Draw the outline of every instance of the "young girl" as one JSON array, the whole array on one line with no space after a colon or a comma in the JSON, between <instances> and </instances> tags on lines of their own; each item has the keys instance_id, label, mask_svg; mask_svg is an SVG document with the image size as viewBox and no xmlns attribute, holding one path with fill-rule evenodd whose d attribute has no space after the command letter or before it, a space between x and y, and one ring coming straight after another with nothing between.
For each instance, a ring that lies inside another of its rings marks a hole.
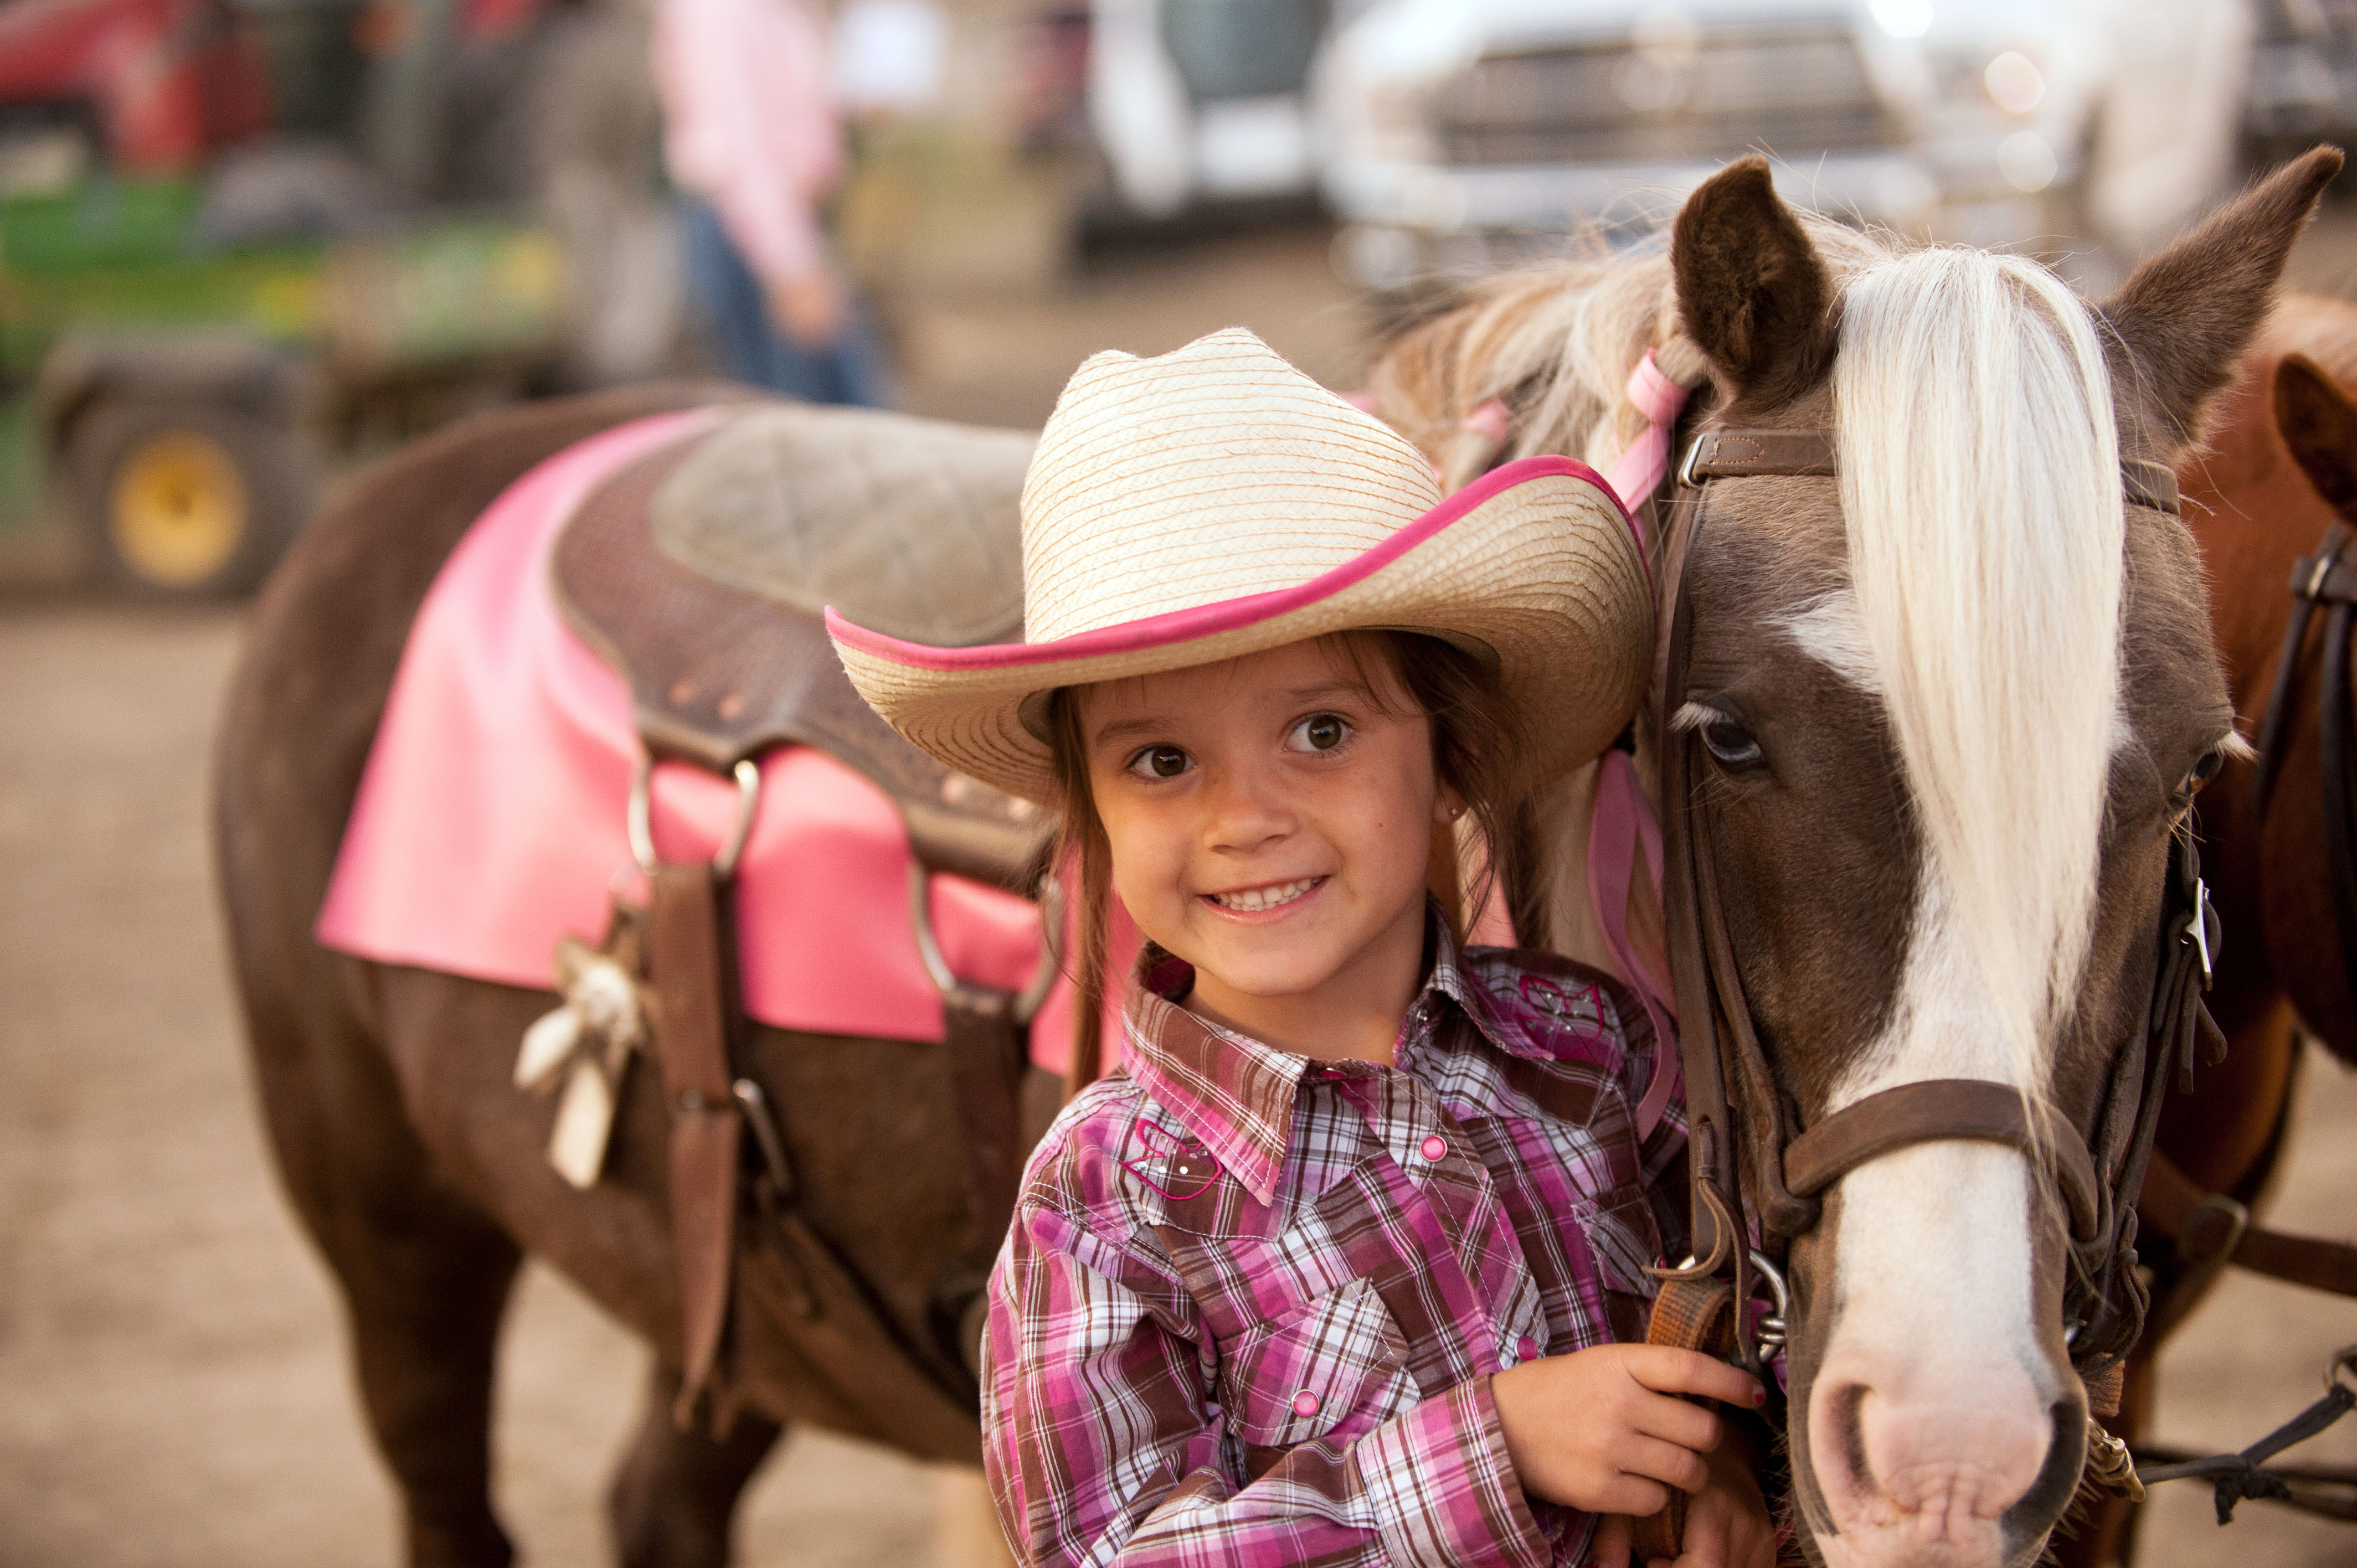
<instances>
[{"instance_id":1,"label":"young girl","mask_svg":"<svg viewBox=\"0 0 2357 1568\"><path fill-rule=\"evenodd\" d=\"M1454 865L1454 823L1471 812L1512 908L1529 919L1521 804L1529 788L1597 755L1629 721L1650 663L1652 609L1643 565L1625 520L1588 470L1555 458L1512 463L1442 503L1426 461L1396 434L1318 388L1247 333L1231 329L1156 360L1102 353L1077 372L1041 437L1023 493L1026 642L966 650L914 646L830 618L845 665L865 697L908 738L966 774L1061 809L1096 932L1110 886L1148 941L1127 995L1123 1068L1074 1099L1035 1154L992 1284L984 1385L985 1459L1008 1539L1025 1564L1624 1564L1626 1520L1661 1509L1673 1487L1692 1494L1683 1563L1769 1568L1773 1540L1751 1471L1694 1393L1749 1408L1762 1397L1746 1374L1700 1355L1639 1344L1648 1266L1679 1254L1677 1203L1656 1186L1683 1146L1675 1115L1638 1123L1663 1043L1617 982L1558 957L1460 945L1426 878Z\"/></svg>"}]
</instances>

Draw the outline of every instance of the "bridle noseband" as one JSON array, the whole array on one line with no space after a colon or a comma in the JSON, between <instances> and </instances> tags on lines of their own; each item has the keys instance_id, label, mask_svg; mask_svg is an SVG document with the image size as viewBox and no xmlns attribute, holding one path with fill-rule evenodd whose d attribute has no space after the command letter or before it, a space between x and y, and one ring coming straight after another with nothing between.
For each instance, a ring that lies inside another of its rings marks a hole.
<instances>
[{"instance_id":1,"label":"bridle noseband","mask_svg":"<svg viewBox=\"0 0 2357 1568\"><path fill-rule=\"evenodd\" d=\"M1749 1247L1747 1217L1757 1217L1771 1254L1816 1228L1823 1194L1844 1175L1897 1150L1940 1141L1989 1142L2019 1149L2045 1172L2068 1210L2071 1267L2064 1296L2065 1336L2074 1366L2088 1381L2110 1383L2142 1330L2147 1294L2135 1269L2136 1209L2171 1066L2189 1082L2198 1036L2222 1055L2223 1043L2202 1004L2221 933L2189 832L2173 836L2154 983L2142 1024L2113 1062L2091 1141L2073 1124L2010 1086L1976 1079L1930 1079L1879 1091L1804 1128L1762 1048L1738 973L1695 784L1697 733L1662 736L1665 915L1677 993L1690 1137L1694 1261L1663 1274L1661 1310L1674 1317L1730 1319L1738 1357L1755 1374L1762 1372L1762 1337L1735 1304L1749 1300L1753 1272L1774 1262ZM1680 462L1671 504L1683 521L1682 548L1673 552L1672 620L1663 712L1683 701L1694 628L1684 567L1694 557L1703 486L1724 477L1836 477L1832 430L1720 429L1695 435ZM2162 464L2128 459L2121 464L2125 493L2131 503L2175 513L2179 506L2174 474ZM1730 1104L1744 1104L1764 1126L1760 1146L1738 1159L1749 1134L1736 1124Z\"/></svg>"}]
</instances>

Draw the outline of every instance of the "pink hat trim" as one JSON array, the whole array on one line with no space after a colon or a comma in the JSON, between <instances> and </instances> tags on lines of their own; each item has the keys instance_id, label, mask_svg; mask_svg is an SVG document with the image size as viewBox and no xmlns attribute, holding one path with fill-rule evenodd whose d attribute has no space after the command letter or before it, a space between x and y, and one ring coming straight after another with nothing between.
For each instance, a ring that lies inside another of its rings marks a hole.
<instances>
[{"instance_id":1,"label":"pink hat trim","mask_svg":"<svg viewBox=\"0 0 2357 1568\"><path fill-rule=\"evenodd\" d=\"M985 670L1055 663L1166 646L1237 629L1307 607L1354 585L1395 561L1502 491L1544 477L1563 477L1585 480L1610 500L1644 558L1643 534L1609 483L1587 464L1551 455L1522 459L1501 466L1452 495L1424 516L1355 559L1297 586L1162 614L1044 643L1018 643L946 648L908 641L856 626L828 607L824 618L831 636L857 651L910 667L946 671Z\"/></svg>"}]
</instances>

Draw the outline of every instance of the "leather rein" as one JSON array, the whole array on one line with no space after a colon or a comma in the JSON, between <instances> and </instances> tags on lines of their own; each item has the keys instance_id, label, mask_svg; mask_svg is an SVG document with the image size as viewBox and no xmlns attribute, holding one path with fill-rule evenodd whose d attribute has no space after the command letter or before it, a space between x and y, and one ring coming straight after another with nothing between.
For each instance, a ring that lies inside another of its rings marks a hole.
<instances>
[{"instance_id":1,"label":"leather rein","mask_svg":"<svg viewBox=\"0 0 2357 1568\"><path fill-rule=\"evenodd\" d=\"M2261 728L2254 797L2256 815L2263 822L2279 772L2292 719L2294 688L2310 625L2319 604L2330 607L2321 641L2318 703L2322 758L2321 779L2327 860L2344 976L2357 995L2357 787L2351 779L2350 659L2352 610L2357 610L2357 561L2349 560L2352 533L2347 522L2337 520L2330 524L2314 553L2295 563L2289 585L2294 603Z\"/></svg>"},{"instance_id":2,"label":"leather rein","mask_svg":"<svg viewBox=\"0 0 2357 1568\"><path fill-rule=\"evenodd\" d=\"M2319 606L2329 607L2319 646L2317 703L2326 863L2344 980L2357 995L2357 779L2352 779L2352 632L2357 618L2357 538L2346 521L2335 519L2311 554L2294 563L2288 585L2293 606L2261 725L2254 798L2255 817L2263 825L2291 737L2296 692L2308 638ZM2357 1246L2284 1233L2254 1225L2246 1207L2225 1194L2205 1193L2164 1160L2156 1165L2148 1216L2174 1240L2188 1283L2177 1291L2189 1307L2196 1287L2227 1262L2310 1288L2357 1298Z\"/></svg>"},{"instance_id":3,"label":"leather rein","mask_svg":"<svg viewBox=\"0 0 2357 1568\"><path fill-rule=\"evenodd\" d=\"M1774 1258L1820 1222L1823 1194L1844 1175L1886 1155L1926 1143L1964 1140L2017 1147L2046 1173L2067 1214L2071 1267L2064 1298L2065 1340L2098 1408L2115 1402L2120 1363L2141 1332L2148 1299L2135 1267L2136 1210L2172 1063L2189 1083L2198 1036L2224 1047L2202 1004L2221 932L2189 832L2173 837L2153 985L2143 1022L2114 1061L2092 1136L2007 1084L1958 1078L1912 1082L1873 1094L1805 1127L1764 1051L1739 977L1700 793L1697 732L1662 736L1665 916L1677 992L1690 1135L1693 1260L1663 1274L1662 1310L1674 1318L1718 1318L1740 1362L1758 1376L1784 1337L1781 1316L1754 1321L1735 1305L1750 1301L1755 1275L1764 1273L1781 1301L1785 1287ZM1702 492L1713 479L1766 476L1835 478L1834 433L1819 429L1715 429L1694 437L1679 466L1670 502L1684 536L1671 565L1673 617L1663 709L1672 712L1684 693L1694 630L1685 572L1703 522ZM2126 460L2121 470L2130 502L2174 513L2179 509L2174 474L2158 463ZM1749 1245L1751 1219L1758 1219L1766 1251ZM1735 1105L1753 1113L1749 1128L1737 1122Z\"/></svg>"}]
</instances>

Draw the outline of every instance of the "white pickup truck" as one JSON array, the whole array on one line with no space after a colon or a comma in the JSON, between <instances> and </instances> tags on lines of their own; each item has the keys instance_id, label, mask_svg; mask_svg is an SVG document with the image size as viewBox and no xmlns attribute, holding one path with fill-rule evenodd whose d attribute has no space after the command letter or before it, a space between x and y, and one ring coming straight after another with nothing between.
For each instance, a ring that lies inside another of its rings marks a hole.
<instances>
[{"instance_id":1,"label":"white pickup truck","mask_svg":"<svg viewBox=\"0 0 2357 1568\"><path fill-rule=\"evenodd\" d=\"M1358 282L1383 289L1559 247L1565 232L1647 231L1712 170L1752 149L1770 153L1787 197L1864 221L1980 244L2093 241L2130 255L2199 208L2232 173L2250 24L2241 0L1375 0L1331 35L1312 78L1313 128L1326 199L1344 223L1337 260ZM2134 172L2128 192L2105 200L2105 171Z\"/></svg>"}]
</instances>

